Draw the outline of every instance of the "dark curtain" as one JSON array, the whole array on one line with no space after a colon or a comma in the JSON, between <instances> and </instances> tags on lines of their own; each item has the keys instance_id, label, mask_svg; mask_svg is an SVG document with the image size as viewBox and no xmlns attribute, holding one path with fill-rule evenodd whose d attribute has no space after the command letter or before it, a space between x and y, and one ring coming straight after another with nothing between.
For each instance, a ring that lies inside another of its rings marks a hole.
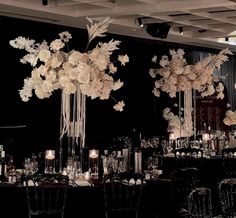
<instances>
[{"instance_id":1,"label":"dark curtain","mask_svg":"<svg viewBox=\"0 0 236 218\"><path fill-rule=\"evenodd\" d=\"M148 136L160 136L166 133L167 124L162 115L162 111L166 106L173 107L174 102L179 100L176 98L171 99L163 92L160 98L156 98L152 93L154 83L153 79L149 76L149 69L151 66L151 60L154 54L160 59L162 55L169 55L169 49L175 49L182 48L185 50L189 63L195 61L189 59L189 57L203 54L199 52L215 52L215 50L211 49L164 42L156 39L150 40L118 35L108 34L106 37L97 39L92 43L91 48L99 41L108 41L113 38L121 41L120 50L114 53L115 56L122 54L128 54L130 61L127 66L118 68L118 77L124 81L124 85L119 91L112 93L118 100L124 99L126 105L123 113L115 112L112 108L113 104L113 100L101 101L96 99L87 101L87 125L86 130L87 144L98 144L102 147L112 143L112 138L121 135L130 135L133 128L137 129L143 137ZM15 49L9 45L9 41L19 36L29 37L39 42L45 41L50 42L58 37L57 34L63 31L68 31L72 34L72 38L69 44L70 49L76 49L83 52L87 43L87 30L80 29L5 17L0 17L1 31L2 32L0 45L1 55L1 73L0 96L1 100L0 115L0 126L25 125L27 126L23 132L16 129L13 130L9 129L8 134L10 138L16 138L16 141L12 143L13 148L7 150L13 150L16 155L42 151L48 148L55 148L59 142L60 104L60 91L57 91L48 99L41 100L34 96L26 103L21 101L18 90L22 88L24 78L29 77L32 70L31 66L22 64L19 60L25 53L21 50ZM0 128L0 143L6 143L6 133L1 132ZM235 68L235 60L233 63Z\"/></svg>"}]
</instances>

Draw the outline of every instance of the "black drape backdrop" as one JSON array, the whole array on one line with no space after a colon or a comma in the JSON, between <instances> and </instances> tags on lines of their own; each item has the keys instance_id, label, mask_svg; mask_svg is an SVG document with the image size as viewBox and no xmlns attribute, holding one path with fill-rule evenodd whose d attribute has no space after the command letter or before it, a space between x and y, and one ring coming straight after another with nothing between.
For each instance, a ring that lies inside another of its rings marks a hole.
<instances>
[{"instance_id":1,"label":"black drape backdrop","mask_svg":"<svg viewBox=\"0 0 236 218\"><path fill-rule=\"evenodd\" d=\"M26 103L21 101L18 90L22 88L24 78L30 75L32 69L30 65L23 65L19 60L25 54L22 50L15 49L9 45L9 41L19 36L29 37L39 42L45 41L50 42L58 37L57 34L63 31L69 31L73 37L69 44L70 49L77 49L83 52L87 42L87 31L83 29L79 29L6 17L0 17L1 32L0 51L1 74L0 91L0 98L1 102L0 111L0 126L23 125L27 126L23 131L15 128L2 131L0 128L0 137L1 143L6 144L5 148L9 153L12 152L16 155L25 154L33 152L43 151L49 147L55 148L59 142L60 102L60 91L54 93L49 99L39 100L34 96ZM163 92L160 98L156 98L152 93L154 83L153 79L149 76L149 69L151 66L151 59L153 55L157 55L159 59L164 54L169 55L169 49L174 49L183 48L189 56L193 50L215 52L213 49L202 48L164 42L156 40L150 40L118 35L108 34L107 37L96 39L91 46L95 45L99 41L107 41L113 38L117 40L121 40L120 48L115 55L128 53L130 60L126 67L118 68L119 74L119 78L124 81L124 86L118 91L112 94L118 99L124 99L126 104L124 112L116 112L112 109L113 101L111 100L104 101L87 99L87 126L86 130L87 144L96 142L90 138L101 139L96 141L101 146L106 146L111 143L110 139L119 135L129 135L132 128L137 128L143 136L148 136L161 135L165 134L167 125L162 116L162 111L164 107L174 104L172 103L178 99L170 99ZM10 137L16 140L10 143L5 140Z\"/></svg>"}]
</instances>

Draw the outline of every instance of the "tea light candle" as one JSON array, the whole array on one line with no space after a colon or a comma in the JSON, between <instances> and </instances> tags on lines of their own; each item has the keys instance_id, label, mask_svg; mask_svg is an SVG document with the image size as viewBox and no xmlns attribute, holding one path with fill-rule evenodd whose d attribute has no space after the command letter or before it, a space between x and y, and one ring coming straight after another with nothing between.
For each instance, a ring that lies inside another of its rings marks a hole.
<instances>
[{"instance_id":1,"label":"tea light candle","mask_svg":"<svg viewBox=\"0 0 236 218\"><path fill-rule=\"evenodd\" d=\"M46 150L45 157L45 158L49 160L53 160L55 157L55 150Z\"/></svg>"}]
</instances>

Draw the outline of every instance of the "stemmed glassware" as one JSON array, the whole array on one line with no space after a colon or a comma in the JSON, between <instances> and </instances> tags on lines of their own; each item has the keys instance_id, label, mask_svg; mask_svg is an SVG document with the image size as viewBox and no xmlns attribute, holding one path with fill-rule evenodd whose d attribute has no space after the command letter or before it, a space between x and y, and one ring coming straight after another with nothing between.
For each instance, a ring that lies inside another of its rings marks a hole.
<instances>
[{"instance_id":1,"label":"stemmed glassware","mask_svg":"<svg viewBox=\"0 0 236 218\"><path fill-rule=\"evenodd\" d=\"M24 173L26 176L35 174L38 170L38 167L37 156L33 154L32 157L33 158L26 157L24 160Z\"/></svg>"}]
</instances>

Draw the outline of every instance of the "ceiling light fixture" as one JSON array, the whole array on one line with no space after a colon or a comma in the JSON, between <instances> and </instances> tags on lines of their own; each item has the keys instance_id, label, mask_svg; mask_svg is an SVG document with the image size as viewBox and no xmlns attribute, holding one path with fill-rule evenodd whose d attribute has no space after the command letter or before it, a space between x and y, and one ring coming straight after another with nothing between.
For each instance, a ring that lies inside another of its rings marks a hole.
<instances>
[{"instance_id":1,"label":"ceiling light fixture","mask_svg":"<svg viewBox=\"0 0 236 218\"><path fill-rule=\"evenodd\" d=\"M170 25L169 25L166 23L149 23L151 24L147 24L146 32L153 37L155 37L163 39L167 38L169 30L170 30Z\"/></svg>"},{"instance_id":2,"label":"ceiling light fixture","mask_svg":"<svg viewBox=\"0 0 236 218\"><path fill-rule=\"evenodd\" d=\"M182 36L183 34L183 28L181 27L179 27L179 31Z\"/></svg>"},{"instance_id":3,"label":"ceiling light fixture","mask_svg":"<svg viewBox=\"0 0 236 218\"><path fill-rule=\"evenodd\" d=\"M42 5L44 6L48 5L48 0L42 0Z\"/></svg>"},{"instance_id":4,"label":"ceiling light fixture","mask_svg":"<svg viewBox=\"0 0 236 218\"><path fill-rule=\"evenodd\" d=\"M207 31L208 30L202 29L197 31L200 33L202 33Z\"/></svg>"},{"instance_id":5,"label":"ceiling light fixture","mask_svg":"<svg viewBox=\"0 0 236 218\"><path fill-rule=\"evenodd\" d=\"M225 37L225 41L229 41L229 37Z\"/></svg>"},{"instance_id":6,"label":"ceiling light fixture","mask_svg":"<svg viewBox=\"0 0 236 218\"><path fill-rule=\"evenodd\" d=\"M142 21L142 18L138 17L140 18L137 18L138 23L139 27L144 27L144 25Z\"/></svg>"}]
</instances>

